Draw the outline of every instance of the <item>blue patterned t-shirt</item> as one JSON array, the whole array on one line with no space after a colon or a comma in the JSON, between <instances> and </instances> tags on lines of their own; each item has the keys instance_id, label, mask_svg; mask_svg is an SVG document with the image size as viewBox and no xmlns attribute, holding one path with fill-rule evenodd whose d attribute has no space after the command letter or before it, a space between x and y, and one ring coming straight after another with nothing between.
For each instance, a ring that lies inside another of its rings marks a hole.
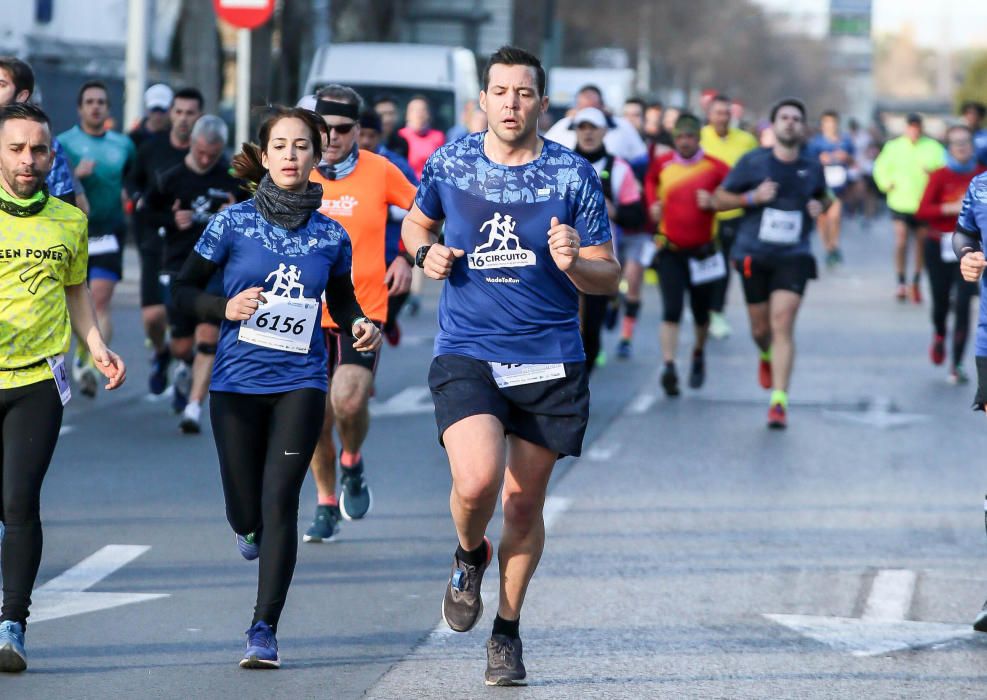
<instances>
[{"instance_id":1,"label":"blue patterned t-shirt","mask_svg":"<svg viewBox=\"0 0 987 700\"><path fill-rule=\"evenodd\" d=\"M434 347L435 355L458 354L481 360L508 363L542 363L577 362L585 359L579 330L578 291L566 274L557 268L547 246L552 216L578 230L582 247L605 244L611 236L601 183L592 165L569 149L547 139L538 158L521 166L505 166L488 160L483 149L485 131L462 138L437 150L426 163L415 203L428 218L445 221L445 245L466 250L466 254L455 261L439 302L439 328Z\"/></svg>"},{"instance_id":2,"label":"blue patterned t-shirt","mask_svg":"<svg viewBox=\"0 0 987 700\"><path fill-rule=\"evenodd\" d=\"M349 237L341 225L318 212L313 213L304 226L291 230L277 226L264 219L251 199L225 209L214 216L195 246L195 252L218 265L222 276L223 295L229 298L248 288L258 286L273 294L320 299L330 277L351 274L352 251ZM328 391L326 346L318 321L314 323L308 354L303 354L268 348L237 340L241 324L224 320L210 385L211 390L250 394L268 394L304 388ZM290 281L290 288L285 285L286 278Z\"/></svg>"},{"instance_id":3,"label":"blue patterned t-shirt","mask_svg":"<svg viewBox=\"0 0 987 700\"><path fill-rule=\"evenodd\" d=\"M969 186L963 201L957 224L957 230L966 233L979 239L983 250L987 250L987 237L985 233L987 229L987 172L974 178ZM976 336L975 353L977 357L987 356L987 276L982 276L980 283L980 291L979 314Z\"/></svg>"},{"instance_id":4,"label":"blue patterned t-shirt","mask_svg":"<svg viewBox=\"0 0 987 700\"><path fill-rule=\"evenodd\" d=\"M53 137L52 142L53 159L52 166L46 179L46 183L51 196L60 198L74 193L74 182L72 172L61 144L57 139Z\"/></svg>"}]
</instances>

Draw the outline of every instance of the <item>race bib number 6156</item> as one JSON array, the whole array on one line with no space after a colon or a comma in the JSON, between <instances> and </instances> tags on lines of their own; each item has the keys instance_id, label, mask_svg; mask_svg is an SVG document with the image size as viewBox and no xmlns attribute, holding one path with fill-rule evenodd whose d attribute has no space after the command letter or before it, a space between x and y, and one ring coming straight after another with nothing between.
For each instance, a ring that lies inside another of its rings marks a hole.
<instances>
[{"instance_id":1,"label":"race bib number 6156","mask_svg":"<svg viewBox=\"0 0 987 700\"><path fill-rule=\"evenodd\" d=\"M264 293L266 301L248 320L242 321L238 336L239 340L267 348L303 354L309 351L312 334L318 317L319 301L315 299L299 298L292 298Z\"/></svg>"}]
</instances>

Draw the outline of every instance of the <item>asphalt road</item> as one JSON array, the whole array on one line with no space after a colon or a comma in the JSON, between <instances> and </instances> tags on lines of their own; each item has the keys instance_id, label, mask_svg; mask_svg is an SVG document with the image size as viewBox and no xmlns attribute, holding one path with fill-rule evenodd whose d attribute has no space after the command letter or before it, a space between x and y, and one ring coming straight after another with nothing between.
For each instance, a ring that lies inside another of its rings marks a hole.
<instances>
[{"instance_id":1,"label":"asphalt road","mask_svg":"<svg viewBox=\"0 0 987 700\"><path fill-rule=\"evenodd\" d=\"M0 679L0 698L405 698L519 696L537 698L817 698L984 697L986 640L967 631L987 592L982 503L984 481L976 460L985 447L982 417L969 411L972 387L950 387L927 359L928 307L893 302L888 226L867 233L848 225L845 267L811 285L800 321L789 431L765 430L766 395L756 384L756 361L736 286L728 314L735 334L710 348L708 385L672 401L657 394L656 291L649 288L633 360L611 361L593 377L593 415L583 459L561 461L551 490L548 546L521 622L531 687L507 691L483 687L483 647L495 606L473 633L455 636L438 626L440 601L455 537L448 513L449 475L424 388L434 326L435 289L430 289L420 316L404 320L405 340L383 357L366 460L376 504L366 521L345 524L340 542L303 546L279 635L284 666L280 672L246 672L236 668L255 595L255 566L239 558L225 517L212 436L182 436L166 402L147 400L145 357L132 285L121 289L115 346L131 364L129 383L118 393L73 399L43 496L46 543L34 613L28 632L29 672ZM315 491L309 480L304 490L300 530L311 516ZM92 555L89 569L72 568Z\"/></svg>"}]
</instances>

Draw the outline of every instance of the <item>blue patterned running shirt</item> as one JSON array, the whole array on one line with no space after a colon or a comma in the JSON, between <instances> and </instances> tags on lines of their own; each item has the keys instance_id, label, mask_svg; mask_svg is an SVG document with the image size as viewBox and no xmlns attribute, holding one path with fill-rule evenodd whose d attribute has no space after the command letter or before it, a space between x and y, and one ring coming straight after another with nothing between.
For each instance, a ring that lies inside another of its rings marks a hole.
<instances>
[{"instance_id":1,"label":"blue patterned running shirt","mask_svg":"<svg viewBox=\"0 0 987 700\"><path fill-rule=\"evenodd\" d=\"M415 204L431 220L446 220L444 244L467 252L456 260L440 297L439 328L434 347L434 355L457 354L480 360L505 363L547 363L584 361L578 318L578 291L566 274L556 267L547 245L552 216L578 230L583 247L601 245L612 237L600 181L594 169L585 159L557 143L546 140L539 158L521 166L501 166L486 157L483 146L486 131L462 138L437 150L426 163Z\"/></svg>"},{"instance_id":2,"label":"blue patterned running shirt","mask_svg":"<svg viewBox=\"0 0 987 700\"><path fill-rule=\"evenodd\" d=\"M987 228L987 173L978 176L973 179L962 202L962 206L957 223L957 230L980 240L982 249L987 250L985 243ZM987 275L981 277L979 285L980 290L979 313L975 347L977 357L987 356Z\"/></svg>"},{"instance_id":3,"label":"blue patterned running shirt","mask_svg":"<svg viewBox=\"0 0 987 700\"><path fill-rule=\"evenodd\" d=\"M226 208L212 218L195 247L195 252L219 266L223 284L223 295L229 299L249 287L262 286L266 297L277 296L304 301L315 300L317 310L322 309L318 303L330 277L351 274L352 252L350 239L341 225L318 212L313 213L305 225L291 231L264 220L251 199ZM327 391L327 351L316 313L309 337L308 352L301 353L263 347L240 339L241 323L224 320L210 386L211 390L250 394L269 394L307 387Z\"/></svg>"}]
</instances>

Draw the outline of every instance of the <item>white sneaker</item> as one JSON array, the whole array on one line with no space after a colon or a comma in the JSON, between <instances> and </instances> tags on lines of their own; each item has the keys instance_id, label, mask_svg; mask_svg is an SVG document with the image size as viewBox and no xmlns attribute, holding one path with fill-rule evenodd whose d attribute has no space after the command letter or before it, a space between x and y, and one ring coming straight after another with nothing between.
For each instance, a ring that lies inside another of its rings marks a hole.
<instances>
[{"instance_id":1,"label":"white sneaker","mask_svg":"<svg viewBox=\"0 0 987 700\"><path fill-rule=\"evenodd\" d=\"M732 330L722 313L711 312L710 319L709 334L713 339L720 340L730 336Z\"/></svg>"},{"instance_id":2,"label":"white sneaker","mask_svg":"<svg viewBox=\"0 0 987 700\"><path fill-rule=\"evenodd\" d=\"M201 405L196 402L189 402L184 408L181 421L179 426L182 432L186 434L197 434L201 432Z\"/></svg>"}]
</instances>

